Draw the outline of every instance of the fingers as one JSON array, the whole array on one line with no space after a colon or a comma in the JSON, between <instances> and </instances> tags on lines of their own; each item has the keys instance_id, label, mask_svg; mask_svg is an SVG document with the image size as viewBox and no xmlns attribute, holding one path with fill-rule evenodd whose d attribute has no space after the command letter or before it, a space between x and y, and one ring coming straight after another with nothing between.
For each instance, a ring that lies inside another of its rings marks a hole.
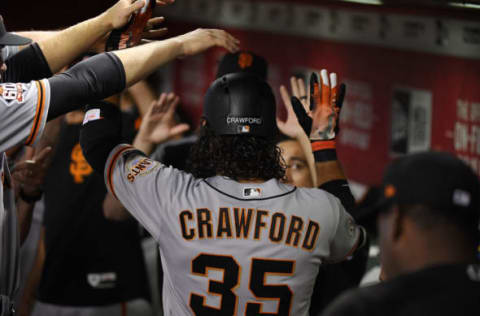
<instances>
[{"instance_id":1,"label":"fingers","mask_svg":"<svg viewBox=\"0 0 480 316\"><path fill-rule=\"evenodd\" d=\"M162 24L165 20L165 18L163 17L155 17L148 20L145 28L147 29L145 30L150 30L154 28L160 24Z\"/></svg>"},{"instance_id":2,"label":"fingers","mask_svg":"<svg viewBox=\"0 0 480 316\"><path fill-rule=\"evenodd\" d=\"M331 93L330 88L330 84L327 70L323 69L322 69L320 73L321 85L321 103L319 104L326 105L331 105L330 98Z\"/></svg>"},{"instance_id":3,"label":"fingers","mask_svg":"<svg viewBox=\"0 0 480 316\"><path fill-rule=\"evenodd\" d=\"M307 95L306 91L305 84L304 80L301 78L297 78L297 83L299 90L300 97L301 96L305 96Z\"/></svg>"},{"instance_id":4,"label":"fingers","mask_svg":"<svg viewBox=\"0 0 480 316\"><path fill-rule=\"evenodd\" d=\"M36 154L35 161L41 165L47 160L51 153L52 149L52 147L48 146L44 148L43 148L37 156Z\"/></svg>"},{"instance_id":5,"label":"fingers","mask_svg":"<svg viewBox=\"0 0 480 316\"><path fill-rule=\"evenodd\" d=\"M23 159L26 160L33 160L33 159L35 155L35 148L28 146L26 146L25 149L25 151Z\"/></svg>"},{"instance_id":6,"label":"fingers","mask_svg":"<svg viewBox=\"0 0 480 316\"><path fill-rule=\"evenodd\" d=\"M132 14L136 11L137 11L144 7L146 3L145 4L145 0L139 0L134 2L133 2L128 9L129 13Z\"/></svg>"},{"instance_id":7,"label":"fingers","mask_svg":"<svg viewBox=\"0 0 480 316\"><path fill-rule=\"evenodd\" d=\"M295 97L291 97L291 103L296 116L297 116L298 121L307 135L310 135L313 121L312 121L311 117L309 117L305 109L299 99Z\"/></svg>"},{"instance_id":8,"label":"fingers","mask_svg":"<svg viewBox=\"0 0 480 316\"><path fill-rule=\"evenodd\" d=\"M206 30L210 32L210 36L214 38L215 42L216 45L219 46L223 47L232 53L238 52L239 48L240 41L225 31L216 29L212 29L210 30Z\"/></svg>"},{"instance_id":9,"label":"fingers","mask_svg":"<svg viewBox=\"0 0 480 316\"><path fill-rule=\"evenodd\" d=\"M281 85L280 88L280 94L284 105L287 110L292 107L291 106L290 96L285 86Z\"/></svg>"},{"instance_id":10,"label":"fingers","mask_svg":"<svg viewBox=\"0 0 480 316\"><path fill-rule=\"evenodd\" d=\"M310 81L310 111L314 111L316 107L320 105L321 103L321 99L318 75L314 72L311 74Z\"/></svg>"},{"instance_id":11,"label":"fingers","mask_svg":"<svg viewBox=\"0 0 480 316\"><path fill-rule=\"evenodd\" d=\"M163 6L171 4L175 2L175 0L156 0L156 5L163 5Z\"/></svg>"},{"instance_id":12,"label":"fingers","mask_svg":"<svg viewBox=\"0 0 480 316\"><path fill-rule=\"evenodd\" d=\"M290 80L291 87L292 93L292 95L300 99L303 95L301 94L300 93L296 77L291 77Z\"/></svg>"},{"instance_id":13,"label":"fingers","mask_svg":"<svg viewBox=\"0 0 480 316\"><path fill-rule=\"evenodd\" d=\"M338 96L337 77L336 73L330 73L330 84L331 88L330 93L330 100L329 105L330 103L333 108L336 108L337 98Z\"/></svg>"},{"instance_id":14,"label":"fingers","mask_svg":"<svg viewBox=\"0 0 480 316\"><path fill-rule=\"evenodd\" d=\"M191 127L187 124L183 123L175 126L170 130L170 136L173 137L181 134L189 130L190 128Z\"/></svg>"}]
</instances>

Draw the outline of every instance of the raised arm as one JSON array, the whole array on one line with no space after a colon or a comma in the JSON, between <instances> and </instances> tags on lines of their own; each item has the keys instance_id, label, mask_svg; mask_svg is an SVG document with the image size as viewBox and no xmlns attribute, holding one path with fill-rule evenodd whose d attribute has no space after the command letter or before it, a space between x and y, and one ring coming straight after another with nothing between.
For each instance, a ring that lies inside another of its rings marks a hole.
<instances>
[{"instance_id":1,"label":"raised arm","mask_svg":"<svg viewBox=\"0 0 480 316\"><path fill-rule=\"evenodd\" d=\"M51 119L94 101L101 100L111 95L119 93L129 86L146 77L159 67L176 58L198 54L212 47L217 46L233 51L238 50L238 41L223 30L200 29L189 33L163 41L153 42L145 45L108 53L100 54L78 64L66 72L49 79L51 90L51 103L48 118Z\"/></svg>"},{"instance_id":2,"label":"raised arm","mask_svg":"<svg viewBox=\"0 0 480 316\"><path fill-rule=\"evenodd\" d=\"M114 29L120 28L127 24L132 14L144 6L145 0L119 0L116 4L98 16L60 31L44 32L20 32L19 34L37 41L50 67L52 73L56 73L63 67L70 64L81 54L88 50L96 43ZM168 1L157 1L158 4L167 4L174 1L166 0Z\"/></svg>"},{"instance_id":3,"label":"raised arm","mask_svg":"<svg viewBox=\"0 0 480 316\"><path fill-rule=\"evenodd\" d=\"M339 130L338 119L345 94L345 85L337 86L337 76L334 72L329 75L326 70L322 70L320 78L314 72L310 79L310 91L309 102L302 103L296 96L292 97L292 105L299 122L305 132L309 137L315 161L315 165L317 176L317 183L319 187L326 190L338 197L347 210L351 211L354 206L355 202L336 152L336 136Z\"/></svg>"}]
</instances>

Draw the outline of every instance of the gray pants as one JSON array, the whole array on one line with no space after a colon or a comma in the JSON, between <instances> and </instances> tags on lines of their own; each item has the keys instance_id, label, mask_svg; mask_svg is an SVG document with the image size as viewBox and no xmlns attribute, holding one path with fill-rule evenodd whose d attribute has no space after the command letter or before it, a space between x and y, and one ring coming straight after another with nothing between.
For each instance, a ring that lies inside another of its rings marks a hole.
<instances>
[{"instance_id":1,"label":"gray pants","mask_svg":"<svg viewBox=\"0 0 480 316\"><path fill-rule=\"evenodd\" d=\"M118 304L105 306L85 307L77 307L61 306L42 303L37 301L31 316L151 316L153 315L150 303L142 299L138 299L136 300L130 301L123 304Z\"/></svg>"}]
</instances>

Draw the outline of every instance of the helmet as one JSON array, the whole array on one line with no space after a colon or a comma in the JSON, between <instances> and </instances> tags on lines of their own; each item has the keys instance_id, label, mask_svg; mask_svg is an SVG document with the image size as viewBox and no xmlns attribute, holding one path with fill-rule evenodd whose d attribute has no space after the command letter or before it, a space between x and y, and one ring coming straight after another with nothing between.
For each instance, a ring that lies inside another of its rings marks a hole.
<instances>
[{"instance_id":1,"label":"helmet","mask_svg":"<svg viewBox=\"0 0 480 316\"><path fill-rule=\"evenodd\" d=\"M276 122L276 105L275 98L269 85L259 77L253 74L247 73L235 73L222 76L213 82L206 93L203 110L203 117L206 121L209 127L218 135L237 135L258 136L266 138L274 138L278 133Z\"/></svg>"}]
</instances>

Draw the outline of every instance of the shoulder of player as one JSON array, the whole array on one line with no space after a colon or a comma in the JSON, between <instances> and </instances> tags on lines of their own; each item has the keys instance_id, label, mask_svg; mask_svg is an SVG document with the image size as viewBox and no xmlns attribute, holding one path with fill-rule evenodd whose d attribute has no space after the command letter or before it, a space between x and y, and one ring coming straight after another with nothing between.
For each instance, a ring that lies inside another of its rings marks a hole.
<instances>
[{"instance_id":1,"label":"shoulder of player","mask_svg":"<svg viewBox=\"0 0 480 316\"><path fill-rule=\"evenodd\" d=\"M340 200L335 196L327 191L320 188L302 188L297 188L295 194L299 195L303 199L308 199L314 201L328 203L332 209L338 209L341 204ZM321 205L320 203L315 205Z\"/></svg>"}]
</instances>

